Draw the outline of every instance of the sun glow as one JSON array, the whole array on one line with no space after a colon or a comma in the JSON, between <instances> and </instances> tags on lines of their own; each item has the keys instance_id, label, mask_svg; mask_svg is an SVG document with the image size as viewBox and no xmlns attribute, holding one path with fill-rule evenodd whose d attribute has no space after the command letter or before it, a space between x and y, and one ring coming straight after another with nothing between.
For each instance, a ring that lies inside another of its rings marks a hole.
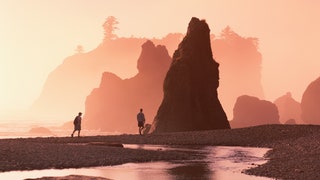
<instances>
[{"instance_id":1,"label":"sun glow","mask_svg":"<svg viewBox=\"0 0 320 180\"><path fill-rule=\"evenodd\" d=\"M103 38L102 24L107 16L114 15L120 23L116 34L120 37L162 37L169 33L176 32L184 33L188 22L193 15L206 20L211 28L211 32L218 36L221 30L228 25L237 33L246 37L255 37L259 39L259 49L263 57L262 72L262 82L267 99L272 101L290 90L294 98L300 101L303 92L308 84L319 76L319 61L320 55L317 44L320 40L320 26L318 22L320 1L309 1L289 0L280 2L276 0L257 1L251 0L236 1L232 0L222 1L203 0L195 1L138 1L123 0L117 1L98 1L58 0L54 1L48 0L12 0L0 2L0 19L2 23L0 33L0 104L1 114L7 114L11 110L27 109L39 95L49 73L62 63L65 58L75 53L75 49L78 45L82 45L86 53L99 46ZM0 122L5 119L0 116Z\"/></svg>"}]
</instances>

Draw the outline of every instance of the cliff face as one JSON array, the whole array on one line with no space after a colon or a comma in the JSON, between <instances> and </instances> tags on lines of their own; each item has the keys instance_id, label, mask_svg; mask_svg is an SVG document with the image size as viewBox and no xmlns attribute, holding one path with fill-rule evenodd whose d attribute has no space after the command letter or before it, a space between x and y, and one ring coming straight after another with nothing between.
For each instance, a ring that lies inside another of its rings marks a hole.
<instances>
[{"instance_id":1,"label":"cliff face","mask_svg":"<svg viewBox=\"0 0 320 180\"><path fill-rule=\"evenodd\" d=\"M320 77L314 81L310 83L304 92L301 101L301 108L302 112L301 117L304 122L310 124L320 124L320 81Z\"/></svg>"},{"instance_id":2,"label":"cliff face","mask_svg":"<svg viewBox=\"0 0 320 180\"><path fill-rule=\"evenodd\" d=\"M171 66L166 76L164 83L164 98L152 125L151 132L167 132L188 131L199 130L222 129L230 128L226 115L219 101L217 94L217 89L219 85L219 72L218 68L219 64L213 59L212 54L210 40L210 30L205 21L201 21L196 18L192 18L189 24L187 33L183 40L174 54Z\"/></svg>"},{"instance_id":3,"label":"cliff face","mask_svg":"<svg viewBox=\"0 0 320 180\"><path fill-rule=\"evenodd\" d=\"M288 93L278 98L274 101L274 103L277 107L279 112L280 118L280 122L284 124L285 122L286 124L289 119L292 123L294 119L294 122L301 124L304 122L301 120L301 107L300 103L293 99L291 93L288 92Z\"/></svg>"},{"instance_id":4,"label":"cliff face","mask_svg":"<svg viewBox=\"0 0 320 180\"><path fill-rule=\"evenodd\" d=\"M258 98L246 95L245 95L238 97L238 98L234 106L233 113L234 118L233 119L230 123L232 128L237 128L253 126L261 125L266 124L280 124L279 117L278 109L277 109L276 105L271 102L265 100L261 100Z\"/></svg>"},{"instance_id":5,"label":"cliff face","mask_svg":"<svg viewBox=\"0 0 320 180\"><path fill-rule=\"evenodd\" d=\"M171 59L165 46L155 46L151 41L147 41L142 46L142 50L138 62L137 67L139 71L137 75L129 79L124 80L112 73L106 72L103 75L99 88L94 89L88 97L87 96L85 109L84 124L87 128L94 129L101 129L106 131L137 132L137 124L136 115L139 111L140 108L143 108L148 123L155 115L158 107L159 107L162 97L162 87L164 78L171 62Z\"/></svg>"}]
</instances>

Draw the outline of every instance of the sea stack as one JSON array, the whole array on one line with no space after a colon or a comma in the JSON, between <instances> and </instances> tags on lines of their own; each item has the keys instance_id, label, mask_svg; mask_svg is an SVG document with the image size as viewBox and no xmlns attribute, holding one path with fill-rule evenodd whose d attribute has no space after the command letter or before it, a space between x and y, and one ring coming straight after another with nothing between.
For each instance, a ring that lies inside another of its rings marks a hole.
<instances>
[{"instance_id":1,"label":"sea stack","mask_svg":"<svg viewBox=\"0 0 320 180\"><path fill-rule=\"evenodd\" d=\"M94 89L88 97L87 95L84 122L84 126L90 129L98 129L111 132L114 131L126 133L132 133L138 131L136 115L142 107L146 117L146 123L151 123L157 111L163 97L162 90L163 81L171 63L171 59L165 46L161 45L155 45L152 41L148 40L141 47L141 53L139 58L137 61L137 68L139 72L134 77L127 79L123 79L112 73L108 72L104 72L102 77L100 86Z\"/></svg>"},{"instance_id":2,"label":"sea stack","mask_svg":"<svg viewBox=\"0 0 320 180\"><path fill-rule=\"evenodd\" d=\"M230 123L232 128L239 128L269 124L280 124L279 117L279 113L276 105L270 101L262 100L256 97L247 95L243 95L238 97L233 110L233 119Z\"/></svg>"},{"instance_id":3,"label":"sea stack","mask_svg":"<svg viewBox=\"0 0 320 180\"><path fill-rule=\"evenodd\" d=\"M187 34L179 45L178 48L174 53L169 71L167 72L163 87L164 95L162 103L159 108L151 128L151 132L155 133L187 131L207 130L220 129L228 129L230 126L225 113L218 98L217 91L219 84L219 64L213 59L210 41L210 30L208 24L203 20L193 17L189 23Z\"/></svg>"},{"instance_id":4,"label":"sea stack","mask_svg":"<svg viewBox=\"0 0 320 180\"><path fill-rule=\"evenodd\" d=\"M290 123L291 125L294 121L295 122L299 124L303 124L303 122L301 119L301 104L294 99L293 98L290 92L287 92L286 94L278 98L274 101L274 104L277 106L280 118L279 119L280 122L284 124Z\"/></svg>"},{"instance_id":5,"label":"sea stack","mask_svg":"<svg viewBox=\"0 0 320 180\"><path fill-rule=\"evenodd\" d=\"M301 108L302 112L301 117L304 122L308 124L313 124L320 125L320 93L319 95L320 89L320 77L318 77L318 78L309 84L303 94L301 101Z\"/></svg>"}]
</instances>

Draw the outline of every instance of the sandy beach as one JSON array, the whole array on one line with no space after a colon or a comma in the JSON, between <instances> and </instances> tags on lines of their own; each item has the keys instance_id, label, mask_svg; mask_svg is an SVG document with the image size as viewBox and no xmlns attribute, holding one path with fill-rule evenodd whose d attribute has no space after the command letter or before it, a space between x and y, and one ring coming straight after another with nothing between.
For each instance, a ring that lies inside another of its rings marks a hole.
<instances>
[{"instance_id":1,"label":"sandy beach","mask_svg":"<svg viewBox=\"0 0 320 180\"><path fill-rule=\"evenodd\" d=\"M115 165L131 162L143 162L198 159L202 155L190 155L190 153L181 151L171 151L132 149L123 148L120 144L144 144L167 145L198 146L237 146L273 148L265 155L269 160L266 164L244 171L248 174L283 179L320 179L320 126L312 125L266 125L255 127L227 130L200 131L145 135L141 136L128 134L107 136L73 137L24 138L14 139L0 139L0 172L16 170L54 169L73 168Z\"/></svg>"}]
</instances>

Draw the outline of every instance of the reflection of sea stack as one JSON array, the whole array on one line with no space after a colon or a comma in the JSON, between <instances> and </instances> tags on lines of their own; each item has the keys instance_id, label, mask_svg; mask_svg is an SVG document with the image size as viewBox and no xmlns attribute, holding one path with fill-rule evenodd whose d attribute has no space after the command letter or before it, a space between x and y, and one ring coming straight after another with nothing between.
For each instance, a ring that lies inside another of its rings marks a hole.
<instances>
[{"instance_id":1,"label":"reflection of sea stack","mask_svg":"<svg viewBox=\"0 0 320 180\"><path fill-rule=\"evenodd\" d=\"M302 119L305 123L312 124L320 124L320 76L319 78L309 84L309 86L308 86L303 94L303 96L301 102L302 116L301 114Z\"/></svg>"},{"instance_id":2,"label":"reflection of sea stack","mask_svg":"<svg viewBox=\"0 0 320 180\"><path fill-rule=\"evenodd\" d=\"M230 128L226 115L221 105L217 96L217 89L219 85L219 72L218 68L219 64L213 59L210 42L210 29L204 20L200 20L196 18L192 18L189 25L187 34L179 45L173 56L173 60L164 82L164 98L152 125L152 132L170 132L187 131L200 130L223 129Z\"/></svg>"},{"instance_id":3,"label":"reflection of sea stack","mask_svg":"<svg viewBox=\"0 0 320 180\"><path fill-rule=\"evenodd\" d=\"M165 75L169 68L171 59L165 46L160 45L156 46L151 41L147 41L142 46L142 51L138 60L137 68L139 73L132 78L123 80L114 74L113 73L105 72L102 77L100 87L93 90L86 100L86 107L84 119L85 119L84 123L88 123L85 126L91 129L98 129L110 131L131 132L137 132L137 126L135 117L140 108L143 108L146 116L146 122L150 121L151 117L154 117L162 99L162 86Z\"/></svg>"}]
</instances>

